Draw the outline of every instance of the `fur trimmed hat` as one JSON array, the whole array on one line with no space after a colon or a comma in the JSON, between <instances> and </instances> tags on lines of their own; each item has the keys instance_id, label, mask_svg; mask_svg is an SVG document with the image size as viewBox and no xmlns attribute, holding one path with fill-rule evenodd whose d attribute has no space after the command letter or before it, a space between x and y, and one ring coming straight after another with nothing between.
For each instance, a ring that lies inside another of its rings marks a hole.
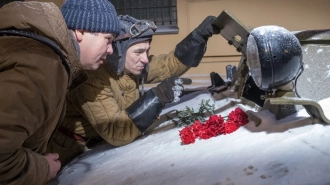
<instances>
[{"instance_id":1,"label":"fur trimmed hat","mask_svg":"<svg viewBox=\"0 0 330 185\"><path fill-rule=\"evenodd\" d=\"M118 17L120 21L120 34L116 38L113 44L113 54L107 56L107 60L109 63L110 68L114 71L119 75L123 72L125 64L126 57L126 53L129 47L134 44L140 42L147 40L151 41L155 30L157 29L153 22L145 20L139 20L127 15L120 15ZM150 26L152 27L147 27Z\"/></svg>"}]
</instances>

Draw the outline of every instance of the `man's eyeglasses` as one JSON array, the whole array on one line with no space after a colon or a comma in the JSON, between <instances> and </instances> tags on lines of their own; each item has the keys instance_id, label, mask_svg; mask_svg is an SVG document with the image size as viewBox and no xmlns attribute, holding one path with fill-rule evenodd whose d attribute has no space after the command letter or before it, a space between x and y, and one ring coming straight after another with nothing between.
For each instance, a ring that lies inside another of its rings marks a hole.
<instances>
[{"instance_id":1,"label":"man's eyeglasses","mask_svg":"<svg viewBox=\"0 0 330 185\"><path fill-rule=\"evenodd\" d=\"M145 20L140 20L132 25L129 29L129 33L123 34L124 35L120 35L113 41L115 42L119 40L125 39L131 37L131 38L135 38L139 36L148 30L151 29L154 31L158 30L157 29L157 26L155 25L153 21Z\"/></svg>"}]
</instances>

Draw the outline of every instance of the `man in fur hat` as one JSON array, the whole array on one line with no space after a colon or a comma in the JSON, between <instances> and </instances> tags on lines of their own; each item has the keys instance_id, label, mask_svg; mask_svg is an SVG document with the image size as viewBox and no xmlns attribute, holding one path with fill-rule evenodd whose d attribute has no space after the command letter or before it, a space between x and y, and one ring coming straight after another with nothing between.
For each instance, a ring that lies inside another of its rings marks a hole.
<instances>
[{"instance_id":1,"label":"man in fur hat","mask_svg":"<svg viewBox=\"0 0 330 185\"><path fill-rule=\"evenodd\" d=\"M157 28L153 22L145 20L138 20L129 16L119 16L121 24L121 30L114 42L114 53L107 58L108 62L103 65L96 71L89 71L89 78L87 82L68 94L66 115L63 124L58 130L53 139L49 149L54 152L60 153L60 159L63 164L67 163L76 156L87 150L91 142L96 139L104 140L112 145L119 146L127 144L131 142L143 133L153 122L160 113L167 103L177 102L183 90L182 85L191 83L190 79L177 78L185 73L189 68L198 66L206 50L206 43L213 33L213 28L211 24L215 17L211 16L207 17L201 24L176 46L175 50L168 54L164 54L157 56L149 55L150 43L155 30ZM140 96L139 89L140 83L157 83L160 82L157 86L149 90Z\"/></svg>"}]
</instances>

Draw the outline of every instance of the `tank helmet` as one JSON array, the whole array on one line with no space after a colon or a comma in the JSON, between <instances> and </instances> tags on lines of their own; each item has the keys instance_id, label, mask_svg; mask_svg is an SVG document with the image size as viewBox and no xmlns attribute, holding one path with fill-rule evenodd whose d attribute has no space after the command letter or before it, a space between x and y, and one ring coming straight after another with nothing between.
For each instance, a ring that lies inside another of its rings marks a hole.
<instances>
[{"instance_id":1,"label":"tank helmet","mask_svg":"<svg viewBox=\"0 0 330 185\"><path fill-rule=\"evenodd\" d=\"M107 56L107 62L109 63L110 69L117 73L118 75L122 74L124 69L126 57L126 53L129 47L134 44L140 42L148 40L151 42L153 35L157 28L153 21L145 20L139 20L127 15L122 15L118 16L120 21L120 33L115 39L112 45L113 47L113 54ZM146 68L147 70L147 65Z\"/></svg>"}]
</instances>

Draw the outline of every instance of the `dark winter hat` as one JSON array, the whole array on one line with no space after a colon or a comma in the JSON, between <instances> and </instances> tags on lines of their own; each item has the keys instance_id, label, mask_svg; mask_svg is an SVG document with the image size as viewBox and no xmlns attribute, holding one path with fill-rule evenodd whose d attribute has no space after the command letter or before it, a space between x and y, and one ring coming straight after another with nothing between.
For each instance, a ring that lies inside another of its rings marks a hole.
<instances>
[{"instance_id":1,"label":"dark winter hat","mask_svg":"<svg viewBox=\"0 0 330 185\"><path fill-rule=\"evenodd\" d=\"M120 15L118 17L120 21L120 34L116 38L113 44L113 54L107 56L107 60L109 63L111 70L115 71L118 75L122 73L124 69L126 57L126 53L129 47L134 44L140 42L147 40L152 40L152 37L157 28L155 24L151 21L147 20L139 20L127 15Z\"/></svg>"},{"instance_id":2,"label":"dark winter hat","mask_svg":"<svg viewBox=\"0 0 330 185\"><path fill-rule=\"evenodd\" d=\"M102 33L114 33L118 35L120 30L118 17L115 9L113 5L107 0L66 0L61 9L64 18L69 29L78 29L87 31L91 32Z\"/></svg>"}]
</instances>

